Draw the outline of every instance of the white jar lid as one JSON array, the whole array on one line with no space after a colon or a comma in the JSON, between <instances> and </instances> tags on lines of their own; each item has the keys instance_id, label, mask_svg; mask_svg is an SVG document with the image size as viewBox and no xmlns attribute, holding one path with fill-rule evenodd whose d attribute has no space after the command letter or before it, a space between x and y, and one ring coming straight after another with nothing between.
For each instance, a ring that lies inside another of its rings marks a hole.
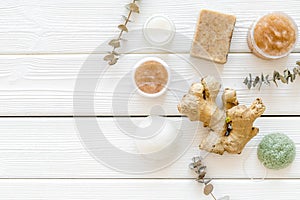
<instances>
[{"instance_id":1,"label":"white jar lid","mask_svg":"<svg viewBox=\"0 0 300 200\"><path fill-rule=\"evenodd\" d=\"M143 32L145 39L151 44L155 46L162 46L167 44L171 42L173 39L175 35L175 26L173 22L167 16L160 14L156 14L148 18L144 25Z\"/></svg>"}]
</instances>

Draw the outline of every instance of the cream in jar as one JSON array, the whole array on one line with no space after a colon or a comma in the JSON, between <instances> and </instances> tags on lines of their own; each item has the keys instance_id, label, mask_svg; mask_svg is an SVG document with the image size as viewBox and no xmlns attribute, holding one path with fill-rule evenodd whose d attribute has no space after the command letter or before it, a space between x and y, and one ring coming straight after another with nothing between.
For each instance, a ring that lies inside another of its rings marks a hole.
<instances>
[{"instance_id":1,"label":"cream in jar","mask_svg":"<svg viewBox=\"0 0 300 200\"><path fill-rule=\"evenodd\" d=\"M144 38L145 38L147 42L155 46L161 46L169 44L173 39L175 35L175 27L174 23L170 20L170 18L165 15L160 14L156 14L148 18L144 25L143 30Z\"/></svg>"},{"instance_id":2,"label":"cream in jar","mask_svg":"<svg viewBox=\"0 0 300 200\"><path fill-rule=\"evenodd\" d=\"M164 61L159 58L154 57L151 57L140 60L135 66L133 78L134 79L134 83L136 86L140 94L147 97L155 97L159 96L163 93L164 93L168 84L169 84L170 76L169 70L167 65Z\"/></svg>"},{"instance_id":3,"label":"cream in jar","mask_svg":"<svg viewBox=\"0 0 300 200\"><path fill-rule=\"evenodd\" d=\"M297 26L293 20L287 15L283 13L279 12L274 12L269 14L265 15L257 20L250 29L248 35L248 44L253 53L259 57L265 59L276 59L284 57L288 55L294 48L297 41L297 35L298 33Z\"/></svg>"}]
</instances>

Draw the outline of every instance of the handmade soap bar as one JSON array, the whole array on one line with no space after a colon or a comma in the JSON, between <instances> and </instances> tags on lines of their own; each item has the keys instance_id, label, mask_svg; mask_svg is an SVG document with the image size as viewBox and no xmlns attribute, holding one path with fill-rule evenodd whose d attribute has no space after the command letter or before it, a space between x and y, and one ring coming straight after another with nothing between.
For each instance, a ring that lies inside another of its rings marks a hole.
<instances>
[{"instance_id":1,"label":"handmade soap bar","mask_svg":"<svg viewBox=\"0 0 300 200\"><path fill-rule=\"evenodd\" d=\"M193 42L190 53L191 56L196 57L207 59L215 62L223 64L227 62L227 58L230 46L232 35L236 20L236 16L216 12L208 10L202 10L198 20Z\"/></svg>"}]
</instances>

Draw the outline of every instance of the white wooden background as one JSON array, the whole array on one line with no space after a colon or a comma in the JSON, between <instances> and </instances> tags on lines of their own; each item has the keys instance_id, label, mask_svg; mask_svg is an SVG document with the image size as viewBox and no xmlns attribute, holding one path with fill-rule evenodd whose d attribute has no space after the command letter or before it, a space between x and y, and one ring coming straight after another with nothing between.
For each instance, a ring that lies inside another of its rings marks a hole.
<instances>
[{"instance_id":1,"label":"white wooden background","mask_svg":"<svg viewBox=\"0 0 300 200\"><path fill-rule=\"evenodd\" d=\"M98 57L93 63L96 67L101 63L105 50L95 52L94 49L117 33L116 27L120 21L120 15L127 13L123 6L130 0L84 0L1 0L0 9L0 141L0 199L98 199L192 199L211 199L202 195L202 187L193 180L194 175L187 167L191 157L197 152L198 141L174 164L160 171L151 174L133 175L120 173L108 168L94 160L83 147L78 137L73 118L73 104L72 99L75 80L80 68L91 52L96 53ZM208 176L214 178L215 196L230 195L232 199L240 200L269 199L299 199L300 191L300 105L300 80L289 86L271 87L248 91L242 83L244 77L249 71L254 73L280 71L300 60L300 43L289 57L278 61L263 61L250 53L246 43L247 29L258 15L271 11L282 11L292 16L300 26L300 2L296 0L213 0L164 0L141 0L140 5L141 14L134 16L135 23L129 25L129 29L140 29L145 21L150 15L160 13L167 14L174 22L179 33L192 38L198 13L203 8L217 10L238 16L233 38L228 63L217 67L225 87L233 87L237 89L241 103L249 104L255 97L262 97L267 107L266 114L255 123L261 129L260 134L251 141L241 155L209 155L205 160L208 170ZM105 86L97 91L95 101L95 112L102 127L109 136L112 143L130 148L132 144L123 134L114 123L111 102L114 89L119 79L130 70L133 64L139 59L154 52L149 51L142 54L129 54L108 70L103 79ZM261 178L266 172L260 165L255 154L257 144L264 135L277 131L286 133L295 141L297 148L296 160L290 167L279 171L267 170L266 180L251 180L250 177ZM132 120L137 122L150 112L150 108L157 103L144 98L135 97L127 115L133 116ZM186 77L192 76L193 72L187 64L173 54L160 54L155 52L173 66L177 72ZM165 98L159 101L167 115L175 119L179 118L176 108L177 100L168 92ZM188 58L190 44L183 43L173 48L175 52L181 56ZM127 45L138 42L133 37ZM93 71L87 77L94 78ZM206 61L199 60L199 63L205 65Z\"/></svg>"}]
</instances>

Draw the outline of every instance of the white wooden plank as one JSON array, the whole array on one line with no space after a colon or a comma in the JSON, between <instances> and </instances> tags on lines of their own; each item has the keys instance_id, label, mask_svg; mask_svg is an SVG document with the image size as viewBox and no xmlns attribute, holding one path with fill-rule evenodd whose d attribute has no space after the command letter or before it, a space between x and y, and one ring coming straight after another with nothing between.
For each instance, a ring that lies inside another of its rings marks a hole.
<instances>
[{"instance_id":1,"label":"white wooden plank","mask_svg":"<svg viewBox=\"0 0 300 200\"><path fill-rule=\"evenodd\" d=\"M94 0L87 0L83 2L79 0L70 0L62 2L59 0L51 0L41 1L37 0L25 1L12 0L2 2L0 7L1 11L0 38L1 43L0 54L49 53L89 53L94 51L98 46L114 36L118 32L116 27L121 21L121 15L127 13L123 6L131 1L115 0L104 0L100 1ZM181 1L165 1L153 0L151 1L142 1L140 4L141 15L134 16L135 23L129 25L129 30L136 30L141 29L146 19L153 14L160 13L167 14L174 22L177 29L177 33L191 39L193 36L195 26L199 11L204 8L211 9L233 14L237 16L236 28L233 37L231 51L236 52L249 52L246 42L247 30L255 18L264 13L272 11L282 11L290 14L300 25L300 17L298 13L300 6L300 1L288 0L283 3L275 0L269 1L265 1L255 0L250 2L247 0L228 0L225 4L223 0L210 1L208 0L199 1L195 0ZM172 46L172 50L178 52L188 52L191 44L190 41L177 41L177 44ZM128 37L133 36L128 43L128 50L142 44L141 38L136 38L136 34L128 33ZM100 48L97 53L104 52L105 48ZM300 51L300 47L298 43L296 51Z\"/></svg>"},{"instance_id":2,"label":"white wooden plank","mask_svg":"<svg viewBox=\"0 0 300 200\"><path fill-rule=\"evenodd\" d=\"M113 180L0 180L0 187L1 191L0 196L1 199L20 200L44 199L51 200L63 199L68 200L79 200L83 199L88 200L115 200L124 199L139 200L143 199L152 200L180 200L184 199L189 200L201 199L206 200L213 198L202 195L202 186L193 180L127 180L115 179ZM263 181L239 180L215 180L214 183L215 188L214 193L215 197L220 197L224 195L230 195L230 199L237 200L259 200L263 198L264 200L282 199L297 200L300 193L299 180L267 180Z\"/></svg>"},{"instance_id":3,"label":"white wooden plank","mask_svg":"<svg viewBox=\"0 0 300 200\"><path fill-rule=\"evenodd\" d=\"M223 66L219 65L215 65L210 62L199 59L191 59L188 54L166 55L152 55L158 56L165 60L173 70L172 75L173 84L171 84L170 89L163 97L154 100L142 97L137 94L131 95L134 91L130 73L133 66L138 60L146 56L145 54L137 55L127 55L121 58L118 64L107 69L100 79L96 74L107 65L102 61L103 54L87 55L48 55L0 56L0 105L1 115L43 115L74 115L73 102L73 98L75 82L80 70L84 66L89 66L88 70L82 73L84 77L79 79L85 84L88 81L99 78L99 83L95 93L86 89L79 90L79 100L82 102L87 102L87 95L95 94L95 115L146 115L150 113L154 105L161 105L167 115L178 115L177 106L176 106L183 95L188 89L190 83L194 81L198 81L199 74L206 75L213 75L217 77L221 77L224 87L231 87L237 89L239 101L243 104L250 105L253 100L257 97L261 97L267 106L266 115L280 114L287 115L300 115L300 105L294 102L300 102L299 90L300 90L299 80L292 84L288 85L280 85L277 89L274 85L270 87L263 87L260 92L256 89L249 91L243 83L244 78L250 72L258 76L261 72L272 74L274 70L283 71L286 66L294 66L300 55L297 53L293 54L287 58L277 61L264 61L250 54L245 54L230 54L228 63ZM84 115L93 114L82 108L78 113ZM128 110L123 107L115 111L116 107L115 104L128 106ZM116 89L121 85L121 91Z\"/></svg>"},{"instance_id":4,"label":"white wooden plank","mask_svg":"<svg viewBox=\"0 0 300 200\"><path fill-rule=\"evenodd\" d=\"M192 178L196 175L188 169L188 165L192 157L199 154L198 146L200 139L200 133L196 133L193 143L183 155L171 165L152 173L138 174L129 174L116 171L98 162L89 154L80 141L78 133L73 118L20 118L14 117L12 118L0 118L0 131L1 135L0 146L0 178ZM300 178L300 171L298 170L300 166L300 137L298 131L300 128L300 117L294 117L286 118L282 117L276 118L265 117L257 120L255 125L260 128L260 134L250 141L241 155L231 155L227 154L222 156L210 154L203 160L208 167L208 177L219 178ZM297 155L293 164L289 167L280 171L266 170L261 166L256 155L256 147L263 136L273 132L281 132L285 133L294 140L297 146ZM98 118L99 126L109 142L119 149L127 152L134 153L138 152L134 140L125 134L134 133L134 128L130 128L127 118L117 118L127 124L121 126L117 123L115 118ZM118 158L123 163L127 163L128 159L120 154L115 155L112 148L104 147L103 152L110 150L112 152L103 157ZM169 118L182 130L184 134L193 136L190 127L180 127L181 118ZM144 118L131 118L133 123L138 123ZM144 160L139 163L132 163L132 168L137 170L137 165L145 161ZM91 143L96 138L89 138ZM122 163L118 166L112 166L122 168ZM177 148L173 148L176 154ZM185 141L179 140L180 143ZM86 131L90 131L87 127Z\"/></svg>"}]
</instances>

